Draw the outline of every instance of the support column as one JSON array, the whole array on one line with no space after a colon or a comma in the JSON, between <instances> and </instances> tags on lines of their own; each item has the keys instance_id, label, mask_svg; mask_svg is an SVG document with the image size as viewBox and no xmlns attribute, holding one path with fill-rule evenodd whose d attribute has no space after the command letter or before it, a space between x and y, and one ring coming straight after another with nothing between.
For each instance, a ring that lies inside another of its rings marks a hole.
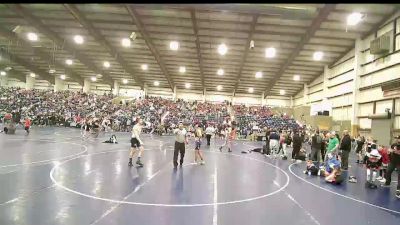
<instances>
[{"instance_id":1,"label":"support column","mask_svg":"<svg viewBox=\"0 0 400 225\"><path fill-rule=\"evenodd\" d=\"M66 90L65 81L56 76L55 78L55 82L54 89L55 92L60 91Z\"/></svg>"},{"instance_id":2,"label":"support column","mask_svg":"<svg viewBox=\"0 0 400 225\"><path fill-rule=\"evenodd\" d=\"M357 116L358 116L359 106L357 100L359 98L360 76L362 73L363 75L363 69L361 65L362 63L362 59L363 55L361 51L362 51L362 41L359 37L355 42L355 46L354 55L355 53L354 62L354 73L353 78L354 86L352 98L352 106L351 127L351 135L353 136L358 134L359 130L359 120Z\"/></svg>"},{"instance_id":3,"label":"support column","mask_svg":"<svg viewBox=\"0 0 400 225\"><path fill-rule=\"evenodd\" d=\"M113 93L114 95L119 96L120 89L120 85L118 81L116 80L114 80Z\"/></svg>"},{"instance_id":4,"label":"support column","mask_svg":"<svg viewBox=\"0 0 400 225\"><path fill-rule=\"evenodd\" d=\"M261 106L264 106L265 105L265 101L264 96L265 96L265 92L263 91L261 95Z\"/></svg>"},{"instance_id":5,"label":"support column","mask_svg":"<svg viewBox=\"0 0 400 225\"><path fill-rule=\"evenodd\" d=\"M145 96L149 95L148 94L148 85L146 84L145 83L143 87L144 95Z\"/></svg>"},{"instance_id":6,"label":"support column","mask_svg":"<svg viewBox=\"0 0 400 225\"><path fill-rule=\"evenodd\" d=\"M89 93L91 88L91 80L89 78L85 78L84 80L83 91L85 93Z\"/></svg>"},{"instance_id":7,"label":"support column","mask_svg":"<svg viewBox=\"0 0 400 225\"><path fill-rule=\"evenodd\" d=\"M176 98L177 88L178 87L174 86L173 93L173 101L176 101Z\"/></svg>"},{"instance_id":8,"label":"support column","mask_svg":"<svg viewBox=\"0 0 400 225\"><path fill-rule=\"evenodd\" d=\"M309 98L308 99L309 95L308 97L309 90L308 86L305 82L304 84L304 91L303 95L304 93L303 101L303 105L307 106L306 105L308 104Z\"/></svg>"},{"instance_id":9,"label":"support column","mask_svg":"<svg viewBox=\"0 0 400 225\"><path fill-rule=\"evenodd\" d=\"M204 88L203 93L202 100L204 104L206 100L206 88Z\"/></svg>"},{"instance_id":10,"label":"support column","mask_svg":"<svg viewBox=\"0 0 400 225\"><path fill-rule=\"evenodd\" d=\"M293 96L290 96L290 107L293 108L294 104L293 100Z\"/></svg>"},{"instance_id":11,"label":"support column","mask_svg":"<svg viewBox=\"0 0 400 225\"><path fill-rule=\"evenodd\" d=\"M34 88L35 82L36 81L35 78L30 76L31 75L26 75L26 90L30 90Z\"/></svg>"},{"instance_id":12,"label":"support column","mask_svg":"<svg viewBox=\"0 0 400 225\"><path fill-rule=\"evenodd\" d=\"M0 86L3 87L8 87L8 77L6 76L0 76Z\"/></svg>"}]
</instances>

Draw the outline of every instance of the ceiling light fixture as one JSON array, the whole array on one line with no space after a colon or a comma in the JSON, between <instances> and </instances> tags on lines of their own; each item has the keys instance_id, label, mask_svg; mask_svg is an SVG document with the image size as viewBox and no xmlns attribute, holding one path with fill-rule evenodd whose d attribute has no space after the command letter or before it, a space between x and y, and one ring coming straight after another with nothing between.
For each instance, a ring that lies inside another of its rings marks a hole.
<instances>
[{"instance_id":1,"label":"ceiling light fixture","mask_svg":"<svg viewBox=\"0 0 400 225\"><path fill-rule=\"evenodd\" d=\"M61 74L60 79L65 80L66 79L66 75L62 75Z\"/></svg>"},{"instance_id":2,"label":"ceiling light fixture","mask_svg":"<svg viewBox=\"0 0 400 225\"><path fill-rule=\"evenodd\" d=\"M96 80L97 82L97 79L94 75L92 78L91 76L91 81L95 82Z\"/></svg>"},{"instance_id":3,"label":"ceiling light fixture","mask_svg":"<svg viewBox=\"0 0 400 225\"><path fill-rule=\"evenodd\" d=\"M185 88L189 89L191 86L191 84L190 83L186 83L185 86Z\"/></svg>"},{"instance_id":4,"label":"ceiling light fixture","mask_svg":"<svg viewBox=\"0 0 400 225\"><path fill-rule=\"evenodd\" d=\"M218 48L218 53L221 55L225 55L226 54L228 50L227 46L223 43L219 45Z\"/></svg>"},{"instance_id":5,"label":"ceiling light fixture","mask_svg":"<svg viewBox=\"0 0 400 225\"><path fill-rule=\"evenodd\" d=\"M224 70L222 69L218 69L217 74L221 76L224 75Z\"/></svg>"},{"instance_id":6,"label":"ceiling light fixture","mask_svg":"<svg viewBox=\"0 0 400 225\"><path fill-rule=\"evenodd\" d=\"M31 32L27 34L27 36L28 40L33 41L37 41L38 39L38 37L36 33L33 33Z\"/></svg>"},{"instance_id":7,"label":"ceiling light fixture","mask_svg":"<svg viewBox=\"0 0 400 225\"><path fill-rule=\"evenodd\" d=\"M294 75L293 78L294 81L299 81L300 79L300 75Z\"/></svg>"},{"instance_id":8,"label":"ceiling light fixture","mask_svg":"<svg viewBox=\"0 0 400 225\"><path fill-rule=\"evenodd\" d=\"M124 79L122 80L123 84L127 84L128 82L128 80L126 79Z\"/></svg>"},{"instance_id":9,"label":"ceiling light fixture","mask_svg":"<svg viewBox=\"0 0 400 225\"><path fill-rule=\"evenodd\" d=\"M73 60L69 59L68 59L65 61L67 65L72 65L73 64Z\"/></svg>"},{"instance_id":10,"label":"ceiling light fixture","mask_svg":"<svg viewBox=\"0 0 400 225\"><path fill-rule=\"evenodd\" d=\"M320 61L323 57L324 54L322 53L324 52L318 51L313 54L313 59L316 61Z\"/></svg>"},{"instance_id":11,"label":"ceiling light fixture","mask_svg":"<svg viewBox=\"0 0 400 225\"><path fill-rule=\"evenodd\" d=\"M125 47L130 47L131 45L131 40L127 38L123 38L121 42L122 46Z\"/></svg>"},{"instance_id":12,"label":"ceiling light fixture","mask_svg":"<svg viewBox=\"0 0 400 225\"><path fill-rule=\"evenodd\" d=\"M104 61L103 65L105 68L109 68L110 67L110 63L108 61Z\"/></svg>"},{"instance_id":13,"label":"ceiling light fixture","mask_svg":"<svg viewBox=\"0 0 400 225\"><path fill-rule=\"evenodd\" d=\"M154 81L154 86L159 86L160 83L158 81Z\"/></svg>"},{"instance_id":14,"label":"ceiling light fixture","mask_svg":"<svg viewBox=\"0 0 400 225\"><path fill-rule=\"evenodd\" d=\"M358 12L354 12L349 15L348 14L347 21L347 25L351 26L355 26L356 25L363 19L363 14L362 14Z\"/></svg>"},{"instance_id":15,"label":"ceiling light fixture","mask_svg":"<svg viewBox=\"0 0 400 225\"><path fill-rule=\"evenodd\" d=\"M182 65L179 69L180 74L181 73L185 73L186 72L186 68L183 66Z\"/></svg>"},{"instance_id":16,"label":"ceiling light fixture","mask_svg":"<svg viewBox=\"0 0 400 225\"><path fill-rule=\"evenodd\" d=\"M263 75L261 71L257 72L256 71L255 78L262 78Z\"/></svg>"},{"instance_id":17,"label":"ceiling light fixture","mask_svg":"<svg viewBox=\"0 0 400 225\"><path fill-rule=\"evenodd\" d=\"M4 71L0 71L0 75L2 76L6 76L7 73Z\"/></svg>"},{"instance_id":18,"label":"ceiling light fixture","mask_svg":"<svg viewBox=\"0 0 400 225\"><path fill-rule=\"evenodd\" d=\"M253 93L254 92L254 88L250 87L248 90L249 93Z\"/></svg>"},{"instance_id":19,"label":"ceiling light fixture","mask_svg":"<svg viewBox=\"0 0 400 225\"><path fill-rule=\"evenodd\" d=\"M176 51L179 49L179 42L175 41L171 41L169 46L171 50Z\"/></svg>"},{"instance_id":20,"label":"ceiling light fixture","mask_svg":"<svg viewBox=\"0 0 400 225\"><path fill-rule=\"evenodd\" d=\"M76 44L83 44L84 40L82 36L80 35L75 35L74 38L73 38Z\"/></svg>"},{"instance_id":21,"label":"ceiling light fixture","mask_svg":"<svg viewBox=\"0 0 400 225\"><path fill-rule=\"evenodd\" d=\"M51 74L53 74L57 71L54 69L50 69L49 72Z\"/></svg>"},{"instance_id":22,"label":"ceiling light fixture","mask_svg":"<svg viewBox=\"0 0 400 225\"><path fill-rule=\"evenodd\" d=\"M222 90L224 88L220 85L218 85L217 88L218 91Z\"/></svg>"},{"instance_id":23,"label":"ceiling light fixture","mask_svg":"<svg viewBox=\"0 0 400 225\"><path fill-rule=\"evenodd\" d=\"M285 95L285 90L280 90L280 95Z\"/></svg>"},{"instance_id":24,"label":"ceiling light fixture","mask_svg":"<svg viewBox=\"0 0 400 225\"><path fill-rule=\"evenodd\" d=\"M36 76L36 74L34 73L30 73L30 77L35 78Z\"/></svg>"},{"instance_id":25,"label":"ceiling light fixture","mask_svg":"<svg viewBox=\"0 0 400 225\"><path fill-rule=\"evenodd\" d=\"M271 58L275 57L276 53L276 49L273 47L269 47L271 48L266 48L265 53L265 57L267 58Z\"/></svg>"},{"instance_id":26,"label":"ceiling light fixture","mask_svg":"<svg viewBox=\"0 0 400 225\"><path fill-rule=\"evenodd\" d=\"M142 64L141 67L142 70L148 70L148 65L146 64Z\"/></svg>"}]
</instances>

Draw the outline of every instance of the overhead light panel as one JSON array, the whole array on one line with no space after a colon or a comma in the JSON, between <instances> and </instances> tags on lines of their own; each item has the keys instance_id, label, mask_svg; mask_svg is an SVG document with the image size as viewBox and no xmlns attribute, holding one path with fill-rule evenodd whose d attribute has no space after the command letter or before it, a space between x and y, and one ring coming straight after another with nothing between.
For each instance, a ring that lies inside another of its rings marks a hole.
<instances>
[{"instance_id":1,"label":"overhead light panel","mask_svg":"<svg viewBox=\"0 0 400 225\"><path fill-rule=\"evenodd\" d=\"M255 78L262 78L263 75L261 71L257 72L256 71Z\"/></svg>"},{"instance_id":2,"label":"overhead light panel","mask_svg":"<svg viewBox=\"0 0 400 225\"><path fill-rule=\"evenodd\" d=\"M28 40L33 41L37 41L38 39L38 37L36 33L31 32L27 34L27 36Z\"/></svg>"},{"instance_id":3,"label":"overhead light panel","mask_svg":"<svg viewBox=\"0 0 400 225\"><path fill-rule=\"evenodd\" d=\"M61 74L60 79L65 80L66 79L66 75L62 75Z\"/></svg>"},{"instance_id":4,"label":"overhead light panel","mask_svg":"<svg viewBox=\"0 0 400 225\"><path fill-rule=\"evenodd\" d=\"M294 75L293 78L294 81L299 81L300 79L300 75Z\"/></svg>"},{"instance_id":5,"label":"overhead light panel","mask_svg":"<svg viewBox=\"0 0 400 225\"><path fill-rule=\"evenodd\" d=\"M146 64L142 64L141 67L142 70L148 70L148 65Z\"/></svg>"},{"instance_id":6,"label":"overhead light panel","mask_svg":"<svg viewBox=\"0 0 400 225\"><path fill-rule=\"evenodd\" d=\"M30 77L35 78L36 76L36 74L34 73L30 73Z\"/></svg>"},{"instance_id":7,"label":"overhead light panel","mask_svg":"<svg viewBox=\"0 0 400 225\"><path fill-rule=\"evenodd\" d=\"M0 71L0 75L2 76L6 76L7 73L4 71Z\"/></svg>"},{"instance_id":8,"label":"overhead light panel","mask_svg":"<svg viewBox=\"0 0 400 225\"><path fill-rule=\"evenodd\" d=\"M347 25L351 26L355 26L356 25L363 19L363 14L362 14L358 12L354 12L349 15L348 14L347 21Z\"/></svg>"},{"instance_id":9,"label":"overhead light panel","mask_svg":"<svg viewBox=\"0 0 400 225\"><path fill-rule=\"evenodd\" d=\"M222 69L218 69L217 74L221 76L224 75L224 70Z\"/></svg>"},{"instance_id":10,"label":"overhead light panel","mask_svg":"<svg viewBox=\"0 0 400 225\"><path fill-rule=\"evenodd\" d=\"M72 65L73 64L73 60L69 59L68 59L65 61L67 65Z\"/></svg>"},{"instance_id":11,"label":"overhead light panel","mask_svg":"<svg viewBox=\"0 0 400 225\"><path fill-rule=\"evenodd\" d=\"M223 43L219 45L218 48L218 53L221 55L225 55L226 54L228 50L227 46Z\"/></svg>"},{"instance_id":12,"label":"overhead light panel","mask_svg":"<svg viewBox=\"0 0 400 225\"><path fill-rule=\"evenodd\" d=\"M121 42L122 46L125 47L130 47L131 45L131 40L127 38L123 38Z\"/></svg>"},{"instance_id":13,"label":"overhead light panel","mask_svg":"<svg viewBox=\"0 0 400 225\"><path fill-rule=\"evenodd\" d=\"M103 65L105 68L109 68L110 67L110 63L108 61L104 61Z\"/></svg>"},{"instance_id":14,"label":"overhead light panel","mask_svg":"<svg viewBox=\"0 0 400 225\"><path fill-rule=\"evenodd\" d=\"M169 47L170 45L170 48L171 50L176 51L179 49L179 42L175 41L171 41Z\"/></svg>"},{"instance_id":15,"label":"overhead light panel","mask_svg":"<svg viewBox=\"0 0 400 225\"><path fill-rule=\"evenodd\" d=\"M123 84L127 84L128 82L128 80L126 79L124 79L122 80Z\"/></svg>"},{"instance_id":16,"label":"overhead light panel","mask_svg":"<svg viewBox=\"0 0 400 225\"><path fill-rule=\"evenodd\" d=\"M315 61L319 61L322 60L324 53L320 51L318 51L313 54L313 58Z\"/></svg>"},{"instance_id":17,"label":"overhead light panel","mask_svg":"<svg viewBox=\"0 0 400 225\"><path fill-rule=\"evenodd\" d=\"M181 73L185 73L186 72L186 68L183 66L182 65L179 69L180 74Z\"/></svg>"},{"instance_id":18,"label":"overhead light panel","mask_svg":"<svg viewBox=\"0 0 400 225\"><path fill-rule=\"evenodd\" d=\"M254 88L250 87L248 90L249 93L253 93L254 92Z\"/></svg>"},{"instance_id":19,"label":"overhead light panel","mask_svg":"<svg viewBox=\"0 0 400 225\"><path fill-rule=\"evenodd\" d=\"M154 86L159 86L160 83L158 81L154 81Z\"/></svg>"},{"instance_id":20,"label":"overhead light panel","mask_svg":"<svg viewBox=\"0 0 400 225\"><path fill-rule=\"evenodd\" d=\"M280 90L280 95L285 95L285 90Z\"/></svg>"},{"instance_id":21,"label":"overhead light panel","mask_svg":"<svg viewBox=\"0 0 400 225\"><path fill-rule=\"evenodd\" d=\"M97 82L97 79L94 75L92 78L91 76L91 81L95 82L96 80Z\"/></svg>"},{"instance_id":22,"label":"overhead light panel","mask_svg":"<svg viewBox=\"0 0 400 225\"><path fill-rule=\"evenodd\" d=\"M53 74L57 71L54 69L50 69L49 72L51 74Z\"/></svg>"},{"instance_id":23,"label":"overhead light panel","mask_svg":"<svg viewBox=\"0 0 400 225\"><path fill-rule=\"evenodd\" d=\"M218 85L217 88L218 91L220 91L224 88L220 85Z\"/></svg>"},{"instance_id":24,"label":"overhead light panel","mask_svg":"<svg viewBox=\"0 0 400 225\"><path fill-rule=\"evenodd\" d=\"M273 47L269 47L271 48L266 48L265 53L265 57L268 58L272 58L276 56L276 49Z\"/></svg>"},{"instance_id":25,"label":"overhead light panel","mask_svg":"<svg viewBox=\"0 0 400 225\"><path fill-rule=\"evenodd\" d=\"M84 40L82 36L80 35L75 35L74 38L73 38L76 44L83 44Z\"/></svg>"},{"instance_id":26,"label":"overhead light panel","mask_svg":"<svg viewBox=\"0 0 400 225\"><path fill-rule=\"evenodd\" d=\"M186 83L185 86L185 88L189 89L191 86L191 84L190 83Z\"/></svg>"}]
</instances>

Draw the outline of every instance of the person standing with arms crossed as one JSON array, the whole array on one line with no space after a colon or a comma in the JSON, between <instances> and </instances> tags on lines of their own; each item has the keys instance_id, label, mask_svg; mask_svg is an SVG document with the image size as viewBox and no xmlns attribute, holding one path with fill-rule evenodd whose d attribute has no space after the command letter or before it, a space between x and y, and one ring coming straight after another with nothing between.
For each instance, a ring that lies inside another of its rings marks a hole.
<instances>
[{"instance_id":1,"label":"person standing with arms crossed","mask_svg":"<svg viewBox=\"0 0 400 225\"><path fill-rule=\"evenodd\" d=\"M178 164L177 159L178 161L178 154L180 154L180 167L182 167L183 162L185 154L185 144L188 144L187 134L188 136L188 134L186 130L183 126L183 122L179 122L178 128L173 131L173 132L176 136L175 137L175 141L174 152L173 161L174 169L177 169Z\"/></svg>"},{"instance_id":2,"label":"person standing with arms crossed","mask_svg":"<svg viewBox=\"0 0 400 225\"><path fill-rule=\"evenodd\" d=\"M133 166L132 161L133 156L134 156L137 151L137 149L139 149L136 163L139 167L143 167L143 163L141 161L141 157L143 153L144 149L143 146L143 142L140 138L140 136L142 129L142 123L143 123L142 119L138 118L136 120L136 124L134 125L132 129L131 144L130 154L128 166Z\"/></svg>"}]
</instances>

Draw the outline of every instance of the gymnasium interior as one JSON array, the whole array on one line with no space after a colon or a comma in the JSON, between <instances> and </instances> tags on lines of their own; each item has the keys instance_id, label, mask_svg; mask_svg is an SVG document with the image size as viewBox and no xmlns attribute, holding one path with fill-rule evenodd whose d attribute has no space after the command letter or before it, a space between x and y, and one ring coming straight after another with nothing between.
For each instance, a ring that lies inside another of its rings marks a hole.
<instances>
[{"instance_id":1,"label":"gymnasium interior","mask_svg":"<svg viewBox=\"0 0 400 225\"><path fill-rule=\"evenodd\" d=\"M400 4L93 4L1 4L0 10L0 225L128 225L242 225L281 224L302 225L371 224L400 225L400 56Z\"/></svg>"}]
</instances>

